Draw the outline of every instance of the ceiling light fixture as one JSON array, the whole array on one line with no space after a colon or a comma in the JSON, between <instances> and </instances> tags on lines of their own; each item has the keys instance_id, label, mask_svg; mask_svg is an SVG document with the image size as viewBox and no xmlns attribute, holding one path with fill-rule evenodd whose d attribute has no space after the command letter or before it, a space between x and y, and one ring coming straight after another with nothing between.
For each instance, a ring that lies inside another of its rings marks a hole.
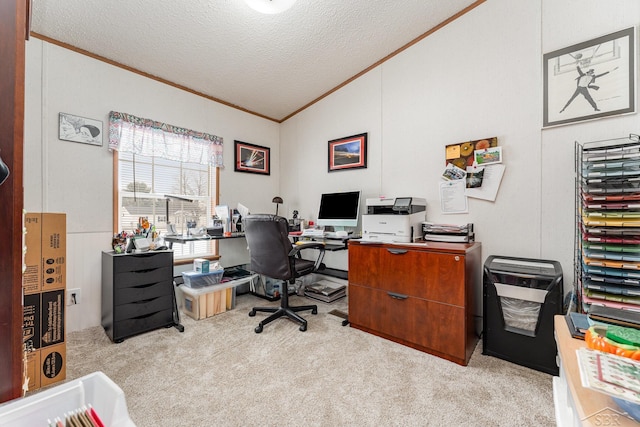
<instances>
[{"instance_id":1,"label":"ceiling light fixture","mask_svg":"<svg viewBox=\"0 0 640 427\"><path fill-rule=\"evenodd\" d=\"M283 12L292 7L296 0L245 0L248 6L257 11L261 13L268 14L275 14Z\"/></svg>"}]
</instances>

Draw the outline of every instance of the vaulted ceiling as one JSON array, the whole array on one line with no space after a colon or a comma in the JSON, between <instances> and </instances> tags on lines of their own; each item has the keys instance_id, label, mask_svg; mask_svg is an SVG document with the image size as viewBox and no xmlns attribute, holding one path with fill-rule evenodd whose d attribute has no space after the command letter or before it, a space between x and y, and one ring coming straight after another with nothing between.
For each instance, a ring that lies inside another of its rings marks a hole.
<instances>
[{"instance_id":1,"label":"vaulted ceiling","mask_svg":"<svg viewBox=\"0 0 640 427\"><path fill-rule=\"evenodd\" d=\"M218 101L276 121L281 121L289 117L448 21L486 0L299 0L287 11L274 15L261 14L248 7L244 0L33 0L31 33L45 40L75 49L146 74Z\"/></svg>"}]
</instances>

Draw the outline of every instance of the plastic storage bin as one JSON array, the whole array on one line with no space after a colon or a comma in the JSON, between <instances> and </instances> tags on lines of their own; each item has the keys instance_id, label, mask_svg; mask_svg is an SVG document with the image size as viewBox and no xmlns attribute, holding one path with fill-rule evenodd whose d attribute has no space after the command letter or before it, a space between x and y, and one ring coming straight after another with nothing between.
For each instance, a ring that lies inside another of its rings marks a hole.
<instances>
[{"instance_id":1,"label":"plastic storage bin","mask_svg":"<svg viewBox=\"0 0 640 427\"><path fill-rule=\"evenodd\" d=\"M235 307L235 287L210 286L195 289L182 286L178 286L177 293L178 305L182 312L196 320L204 319L222 313Z\"/></svg>"},{"instance_id":2,"label":"plastic storage bin","mask_svg":"<svg viewBox=\"0 0 640 427\"><path fill-rule=\"evenodd\" d=\"M24 398L19 398L0 405L0 426L7 427L19 427L48 426L47 420L53 420L57 417L64 420L64 414L73 412L91 404L105 426L135 427L129 416L124 391L102 372L95 372L78 379L67 382Z\"/></svg>"},{"instance_id":3,"label":"plastic storage bin","mask_svg":"<svg viewBox=\"0 0 640 427\"><path fill-rule=\"evenodd\" d=\"M207 273L192 271L183 272L182 274L184 281L184 285L191 288L200 288L213 285L220 283L224 273L224 269L220 269L218 270L214 270Z\"/></svg>"}]
</instances>

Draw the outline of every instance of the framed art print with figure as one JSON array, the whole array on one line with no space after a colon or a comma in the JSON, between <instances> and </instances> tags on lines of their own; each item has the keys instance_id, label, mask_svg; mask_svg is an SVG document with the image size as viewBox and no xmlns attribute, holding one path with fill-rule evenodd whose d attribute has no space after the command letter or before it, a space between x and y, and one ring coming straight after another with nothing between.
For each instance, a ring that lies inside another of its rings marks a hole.
<instances>
[{"instance_id":1,"label":"framed art print with figure","mask_svg":"<svg viewBox=\"0 0 640 427\"><path fill-rule=\"evenodd\" d=\"M547 127L635 112L635 43L636 35L635 26L548 53L543 55L544 108L543 126Z\"/></svg>"},{"instance_id":2,"label":"framed art print with figure","mask_svg":"<svg viewBox=\"0 0 640 427\"><path fill-rule=\"evenodd\" d=\"M99 146L102 146L102 121L82 117L62 112L59 115L59 132L58 139L63 140L82 143Z\"/></svg>"}]
</instances>

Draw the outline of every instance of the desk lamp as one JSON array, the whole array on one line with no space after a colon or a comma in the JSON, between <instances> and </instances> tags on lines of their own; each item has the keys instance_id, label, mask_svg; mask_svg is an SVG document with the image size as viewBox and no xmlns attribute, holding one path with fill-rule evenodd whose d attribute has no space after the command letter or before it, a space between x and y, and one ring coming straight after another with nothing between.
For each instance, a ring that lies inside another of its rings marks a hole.
<instances>
[{"instance_id":1,"label":"desk lamp","mask_svg":"<svg viewBox=\"0 0 640 427\"><path fill-rule=\"evenodd\" d=\"M276 217L278 214L278 210L279 204L281 204L283 203L283 199L281 197L277 196L272 199L272 203L276 204Z\"/></svg>"}]
</instances>

